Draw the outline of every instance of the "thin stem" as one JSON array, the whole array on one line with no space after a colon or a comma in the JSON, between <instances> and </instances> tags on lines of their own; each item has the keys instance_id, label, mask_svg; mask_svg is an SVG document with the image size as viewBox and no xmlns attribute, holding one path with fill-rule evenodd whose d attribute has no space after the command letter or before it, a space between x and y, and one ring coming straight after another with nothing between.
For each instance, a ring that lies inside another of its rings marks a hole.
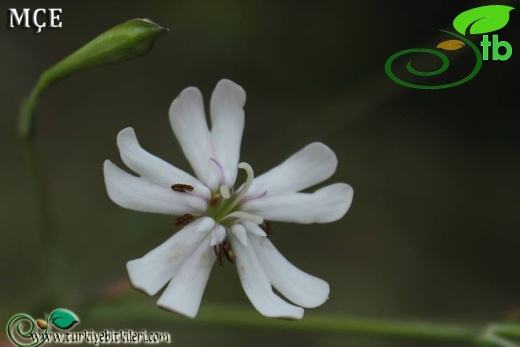
<instances>
[{"instance_id":1,"label":"thin stem","mask_svg":"<svg viewBox=\"0 0 520 347\"><path fill-rule=\"evenodd\" d=\"M47 252L46 258L48 259L50 271L49 278L49 294L51 303L56 304L63 304L63 295L60 293L63 286L61 279L65 274L62 264L64 264L58 243L58 238L56 234L56 227L53 218L49 196L46 187L45 176L41 167L40 161L38 159L35 144L30 141L21 141L21 147L23 158L30 180L33 192L37 205L39 225L39 230L42 244L44 245Z\"/></svg>"},{"instance_id":2,"label":"thin stem","mask_svg":"<svg viewBox=\"0 0 520 347\"><path fill-rule=\"evenodd\" d=\"M44 72L40 77L37 83L33 88L30 93L28 98L23 101L21 107L20 111L19 124L19 129L18 129L21 140L26 141L30 140L34 134L34 122L33 120L35 109L41 94L51 84L48 78L49 75L48 72Z\"/></svg>"},{"instance_id":3,"label":"thin stem","mask_svg":"<svg viewBox=\"0 0 520 347\"><path fill-rule=\"evenodd\" d=\"M55 236L52 231L53 229L53 222L51 216L50 205L46 188L45 178L41 169L39 161L37 157L34 143L30 142L22 142L21 146L23 157L27 172L30 176L30 181L38 207L39 217L39 226L44 244L48 247L54 244Z\"/></svg>"},{"instance_id":4,"label":"thin stem","mask_svg":"<svg viewBox=\"0 0 520 347\"><path fill-rule=\"evenodd\" d=\"M169 30L149 20L136 18L132 19L112 28L98 36L48 69L43 73L27 98L21 105L19 124L19 134L22 139L28 140L32 137L34 127L33 123L34 111L41 93L48 87L82 70L99 66L119 63L145 55L151 50L157 38Z\"/></svg>"},{"instance_id":5,"label":"thin stem","mask_svg":"<svg viewBox=\"0 0 520 347\"><path fill-rule=\"evenodd\" d=\"M481 330L476 328L462 325L432 323L412 321L399 321L379 319L364 318L342 315L331 315L308 313L301 321L288 321L265 318L253 310L235 306L226 305L204 304L197 316L194 320L163 312L152 306L126 304L124 302L116 305L104 304L87 308L87 318L96 321L120 319L124 321L145 321L149 323L159 323L172 322L197 325L204 324L215 326L227 326L264 329L274 329L326 333L340 333L373 336L414 339L476 343L481 335Z\"/></svg>"},{"instance_id":6,"label":"thin stem","mask_svg":"<svg viewBox=\"0 0 520 347\"><path fill-rule=\"evenodd\" d=\"M415 322L405 322L376 319L371 319L340 315L329 315L307 314L305 318L300 321L291 322L268 319L246 309L223 306L213 306L202 310L198 318L199 322L238 326L252 326L262 328L277 328L302 331L309 331L331 333L344 333L364 335L378 335L391 337L418 338L431 340L474 341L478 331L472 328L450 325Z\"/></svg>"},{"instance_id":7,"label":"thin stem","mask_svg":"<svg viewBox=\"0 0 520 347\"><path fill-rule=\"evenodd\" d=\"M518 324L502 324L494 325L493 328L494 333L498 335L505 336L512 338L520 339L520 323Z\"/></svg>"}]
</instances>

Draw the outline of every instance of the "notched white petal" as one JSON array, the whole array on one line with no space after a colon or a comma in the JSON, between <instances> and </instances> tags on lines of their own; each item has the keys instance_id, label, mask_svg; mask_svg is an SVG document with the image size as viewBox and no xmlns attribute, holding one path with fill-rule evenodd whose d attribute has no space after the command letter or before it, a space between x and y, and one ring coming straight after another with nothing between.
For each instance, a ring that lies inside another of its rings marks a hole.
<instances>
[{"instance_id":1,"label":"notched white petal","mask_svg":"<svg viewBox=\"0 0 520 347\"><path fill-rule=\"evenodd\" d=\"M329 284L323 280L304 272L293 265L276 249L269 239L255 236L251 236L250 241L258 256L262 261L262 263L273 286L283 295L289 300L298 305L307 308L313 308L322 305L328 298L330 290Z\"/></svg>"},{"instance_id":2,"label":"notched white petal","mask_svg":"<svg viewBox=\"0 0 520 347\"><path fill-rule=\"evenodd\" d=\"M217 84L212 95L210 103L211 126L211 135L213 151L216 159L222 164L225 174L225 184L230 187L234 184L237 174L237 166L239 159L241 142L244 126L244 113L243 109L246 99L245 91L238 85L231 81L224 79Z\"/></svg>"},{"instance_id":3,"label":"notched white petal","mask_svg":"<svg viewBox=\"0 0 520 347\"><path fill-rule=\"evenodd\" d=\"M215 222L213 218L209 217L202 217L201 216L200 221L195 231L201 233L207 233L211 231L215 226Z\"/></svg>"},{"instance_id":4,"label":"notched white petal","mask_svg":"<svg viewBox=\"0 0 520 347\"><path fill-rule=\"evenodd\" d=\"M247 247L248 245L248 239L246 234L247 232L243 225L239 224L235 224L230 227L232 233L240 242L243 246Z\"/></svg>"},{"instance_id":5,"label":"notched white petal","mask_svg":"<svg viewBox=\"0 0 520 347\"><path fill-rule=\"evenodd\" d=\"M134 129L129 127L124 129L118 133L117 142L121 157L124 163L132 170L144 178L152 182L165 187L169 187L173 184L177 183L190 185L194 187L196 193L209 199L211 193L208 188L204 186L201 182L189 174L181 170L161 159L149 153L141 147L136 136Z\"/></svg>"},{"instance_id":6,"label":"notched white petal","mask_svg":"<svg viewBox=\"0 0 520 347\"><path fill-rule=\"evenodd\" d=\"M172 191L169 187L165 187L159 186L143 178L134 176L122 170L108 160L106 160L103 167L104 173L105 185L109 196L112 201L122 207L138 211L177 215L202 212L206 209L207 205L205 201L185 194Z\"/></svg>"},{"instance_id":7,"label":"notched white petal","mask_svg":"<svg viewBox=\"0 0 520 347\"><path fill-rule=\"evenodd\" d=\"M214 247L213 246L221 244L226 238L226 230L222 225L218 224L217 223L212 233L211 241L210 242L210 246Z\"/></svg>"},{"instance_id":8,"label":"notched white petal","mask_svg":"<svg viewBox=\"0 0 520 347\"><path fill-rule=\"evenodd\" d=\"M149 295L154 295L168 282L203 241L208 237L208 233L199 233L193 232L203 224L203 220L196 220L176 233L163 243L151 251L141 258L132 260L127 263L127 269L132 286L143 291Z\"/></svg>"},{"instance_id":9,"label":"notched white petal","mask_svg":"<svg viewBox=\"0 0 520 347\"><path fill-rule=\"evenodd\" d=\"M278 166L259 176L254 180L250 195L254 195L263 191L269 191L269 195L278 195L290 192L297 192L305 189L322 182L331 177L335 171L337 166L337 158L335 154L329 147L322 143L316 142L308 145L290 157Z\"/></svg>"},{"instance_id":10,"label":"notched white petal","mask_svg":"<svg viewBox=\"0 0 520 347\"><path fill-rule=\"evenodd\" d=\"M314 223L326 223L335 221L343 217L350 207L353 196L353 188L347 184L342 183L338 183L327 186L312 193L288 193L281 195L271 196L269 195L261 199L249 201L243 204L242 209L251 213L263 216L265 220L273 221L292 222L305 224Z\"/></svg>"},{"instance_id":11,"label":"notched white petal","mask_svg":"<svg viewBox=\"0 0 520 347\"><path fill-rule=\"evenodd\" d=\"M271 283L253 247L244 247L240 241L236 237L231 237L232 246L236 256L235 262L241 283L246 294L253 305L261 314L267 317L283 318L288 319L301 319L304 312L302 308L289 304L278 296L272 291Z\"/></svg>"},{"instance_id":12,"label":"notched white petal","mask_svg":"<svg viewBox=\"0 0 520 347\"><path fill-rule=\"evenodd\" d=\"M240 222L245 228L246 230L254 235L262 237L266 237L267 236L265 231L257 224L249 221L244 221L246 220Z\"/></svg>"},{"instance_id":13,"label":"notched white petal","mask_svg":"<svg viewBox=\"0 0 520 347\"><path fill-rule=\"evenodd\" d=\"M201 301L210 273L215 261L215 257L212 249L208 246L210 236L207 236L183 264L174 276L157 302L157 305L165 309L193 318L197 315Z\"/></svg>"},{"instance_id":14,"label":"notched white petal","mask_svg":"<svg viewBox=\"0 0 520 347\"><path fill-rule=\"evenodd\" d=\"M205 115L202 96L200 92L197 88L191 87L185 89L171 104L169 113L170 117L170 121L175 135L180 143L182 149L195 172L197 177L212 190L218 189L218 176L212 166L210 159L213 155L211 140L211 136L208 127Z\"/></svg>"}]
</instances>

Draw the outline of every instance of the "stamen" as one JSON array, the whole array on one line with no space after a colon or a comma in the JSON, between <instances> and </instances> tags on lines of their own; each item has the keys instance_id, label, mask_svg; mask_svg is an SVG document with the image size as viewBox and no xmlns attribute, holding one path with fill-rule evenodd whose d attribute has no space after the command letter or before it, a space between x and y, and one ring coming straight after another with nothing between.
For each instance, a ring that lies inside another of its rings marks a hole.
<instances>
[{"instance_id":1,"label":"stamen","mask_svg":"<svg viewBox=\"0 0 520 347\"><path fill-rule=\"evenodd\" d=\"M229 245L228 246L227 242L223 242L222 246L224 253L224 254L230 263L234 264L234 260L236 259L236 256Z\"/></svg>"},{"instance_id":2,"label":"stamen","mask_svg":"<svg viewBox=\"0 0 520 347\"><path fill-rule=\"evenodd\" d=\"M230 194L229 188L225 185L221 185L220 188L220 192L221 196L225 199L229 199L231 195Z\"/></svg>"},{"instance_id":3,"label":"stamen","mask_svg":"<svg viewBox=\"0 0 520 347\"><path fill-rule=\"evenodd\" d=\"M231 209L237 205L245 195L251 186L254 179L254 172L252 168L248 163L242 162L238 164L238 168L243 169L246 171L247 175L246 181L241 189L234 198L234 199L230 207L230 209Z\"/></svg>"},{"instance_id":4,"label":"stamen","mask_svg":"<svg viewBox=\"0 0 520 347\"><path fill-rule=\"evenodd\" d=\"M222 266L224 265L224 255L232 264L237 256L232 252L231 248L224 239L226 235L226 229L221 225L217 224L213 233L211 243L210 245L212 246L218 263Z\"/></svg>"},{"instance_id":5,"label":"stamen","mask_svg":"<svg viewBox=\"0 0 520 347\"><path fill-rule=\"evenodd\" d=\"M188 191L186 191L185 194L198 198L206 202L206 203L210 203L210 199L200 194L194 192Z\"/></svg>"},{"instance_id":6,"label":"stamen","mask_svg":"<svg viewBox=\"0 0 520 347\"><path fill-rule=\"evenodd\" d=\"M214 206L222 200L222 196L219 194L215 195L209 202L210 206Z\"/></svg>"},{"instance_id":7,"label":"stamen","mask_svg":"<svg viewBox=\"0 0 520 347\"><path fill-rule=\"evenodd\" d=\"M222 249L220 249L219 245L214 245L213 248L214 252L216 256L217 262L218 260L219 265L223 266L224 264L224 262L222 254Z\"/></svg>"},{"instance_id":8,"label":"stamen","mask_svg":"<svg viewBox=\"0 0 520 347\"><path fill-rule=\"evenodd\" d=\"M211 161L217 165L219 174L219 185L221 185L221 186L225 184L225 174L224 169L220 162L213 158L210 158Z\"/></svg>"},{"instance_id":9,"label":"stamen","mask_svg":"<svg viewBox=\"0 0 520 347\"><path fill-rule=\"evenodd\" d=\"M191 196L198 198L206 202L206 203L210 203L210 200L206 197L193 191L194 187L190 185L186 184L173 184L171 187L172 190L176 192L184 193Z\"/></svg>"},{"instance_id":10,"label":"stamen","mask_svg":"<svg viewBox=\"0 0 520 347\"><path fill-rule=\"evenodd\" d=\"M185 214L183 215L182 215L173 221L173 223L174 227L179 228L183 227L187 225L195 220L194 216L190 214Z\"/></svg>"},{"instance_id":11,"label":"stamen","mask_svg":"<svg viewBox=\"0 0 520 347\"><path fill-rule=\"evenodd\" d=\"M263 218L260 216L250 213L242 211L236 211L229 214L225 217L226 220L231 219L242 219L250 221L256 224L260 224L263 222Z\"/></svg>"},{"instance_id":12,"label":"stamen","mask_svg":"<svg viewBox=\"0 0 520 347\"><path fill-rule=\"evenodd\" d=\"M194 187L190 185L186 184L173 184L171 187L171 189L177 192L184 192L188 191L192 192L194 189Z\"/></svg>"},{"instance_id":13,"label":"stamen","mask_svg":"<svg viewBox=\"0 0 520 347\"><path fill-rule=\"evenodd\" d=\"M260 227L265 233L268 239L273 234L273 230L269 222L265 221L259 225Z\"/></svg>"},{"instance_id":14,"label":"stamen","mask_svg":"<svg viewBox=\"0 0 520 347\"><path fill-rule=\"evenodd\" d=\"M214 252L219 265L223 266L224 264L224 256L227 258L230 263L234 264L236 257L235 253L232 250L230 246L225 240L222 244L218 244L214 246L213 247Z\"/></svg>"},{"instance_id":15,"label":"stamen","mask_svg":"<svg viewBox=\"0 0 520 347\"><path fill-rule=\"evenodd\" d=\"M243 198L241 202L243 203L254 200L261 198L262 198L267 195L268 191L266 189L264 192L254 195L248 196Z\"/></svg>"}]
</instances>

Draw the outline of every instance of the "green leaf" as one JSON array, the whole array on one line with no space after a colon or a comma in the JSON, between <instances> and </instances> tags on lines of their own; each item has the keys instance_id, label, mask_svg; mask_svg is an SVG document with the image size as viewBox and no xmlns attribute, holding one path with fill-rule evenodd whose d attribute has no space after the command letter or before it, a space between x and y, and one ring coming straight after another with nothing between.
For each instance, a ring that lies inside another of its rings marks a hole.
<instances>
[{"instance_id":1,"label":"green leaf","mask_svg":"<svg viewBox=\"0 0 520 347\"><path fill-rule=\"evenodd\" d=\"M79 318L71 311L64 309L55 309L51 314L49 318L50 322L56 327L63 330L67 330L79 322Z\"/></svg>"},{"instance_id":2,"label":"green leaf","mask_svg":"<svg viewBox=\"0 0 520 347\"><path fill-rule=\"evenodd\" d=\"M464 36L469 26L470 28L470 34L484 34L498 30L504 27L509 22L509 12L515 8L503 5L487 5L468 10L458 15L453 21L453 25L456 30Z\"/></svg>"}]
</instances>

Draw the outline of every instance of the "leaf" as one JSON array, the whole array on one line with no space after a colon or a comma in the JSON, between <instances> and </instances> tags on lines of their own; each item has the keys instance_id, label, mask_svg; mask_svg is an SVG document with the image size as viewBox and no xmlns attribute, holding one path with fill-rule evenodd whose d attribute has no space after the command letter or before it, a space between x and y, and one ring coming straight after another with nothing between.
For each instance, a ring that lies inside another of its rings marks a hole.
<instances>
[{"instance_id":1,"label":"leaf","mask_svg":"<svg viewBox=\"0 0 520 347\"><path fill-rule=\"evenodd\" d=\"M60 329L67 330L79 322L79 318L72 312L68 310L64 309L55 309L51 314L49 319L52 324L56 327Z\"/></svg>"},{"instance_id":2,"label":"leaf","mask_svg":"<svg viewBox=\"0 0 520 347\"><path fill-rule=\"evenodd\" d=\"M515 8L503 5L488 5L471 9L461 13L453 20L453 25L456 30L464 36L469 26L470 28L470 34L484 34L498 30L504 27L509 22L509 12Z\"/></svg>"},{"instance_id":3,"label":"leaf","mask_svg":"<svg viewBox=\"0 0 520 347\"><path fill-rule=\"evenodd\" d=\"M41 329L45 329L47 325L47 322L45 320L41 319L36 319L36 322L39 328Z\"/></svg>"},{"instance_id":4,"label":"leaf","mask_svg":"<svg viewBox=\"0 0 520 347\"><path fill-rule=\"evenodd\" d=\"M438 48L446 50L457 50L465 46L465 43L463 41L457 40L446 40L448 41L444 41L438 44L437 47Z\"/></svg>"}]
</instances>

